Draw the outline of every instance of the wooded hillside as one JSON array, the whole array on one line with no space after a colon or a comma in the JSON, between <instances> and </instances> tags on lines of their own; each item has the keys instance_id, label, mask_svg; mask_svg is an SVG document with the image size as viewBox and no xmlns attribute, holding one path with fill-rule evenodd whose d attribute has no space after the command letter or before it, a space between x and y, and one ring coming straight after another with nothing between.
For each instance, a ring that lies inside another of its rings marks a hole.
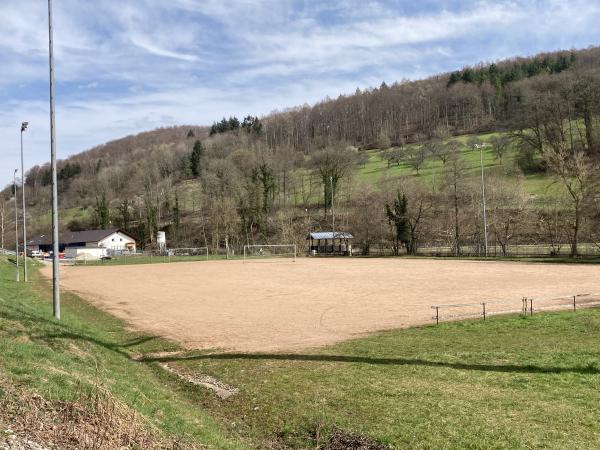
<instances>
[{"instance_id":1,"label":"wooded hillside","mask_svg":"<svg viewBox=\"0 0 600 450\"><path fill-rule=\"evenodd\" d=\"M304 243L308 230L330 229L332 197L338 226L357 235L356 247L364 253L379 251L416 253L422 246L449 246L457 254L481 250L483 240L481 179L479 147L483 146L489 217L490 241L509 254L511 244L543 244L555 252L568 244L573 255L600 242L597 226L600 210L597 169L600 153L600 47L577 51L557 52L481 65L417 81L403 81L324 101L316 105L296 107L264 117L225 118L209 127L187 126L161 129L113 141L59 162L61 227L73 230L94 227L120 226L136 234L144 246L152 246L156 230L166 229L172 246L206 246L238 250L246 243ZM48 166L31 168L25 179L30 216L30 232L48 232L50 196ZM5 228L11 229L12 186L1 192L0 209L4 208ZM10 233L5 233L5 246L11 245Z\"/></svg>"}]
</instances>

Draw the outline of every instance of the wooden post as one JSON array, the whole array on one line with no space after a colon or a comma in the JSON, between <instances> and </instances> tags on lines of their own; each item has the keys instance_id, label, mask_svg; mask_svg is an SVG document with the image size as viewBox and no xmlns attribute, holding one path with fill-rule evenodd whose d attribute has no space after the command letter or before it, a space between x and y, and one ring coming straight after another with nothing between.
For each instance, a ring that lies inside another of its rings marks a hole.
<instances>
[{"instance_id":1,"label":"wooden post","mask_svg":"<svg viewBox=\"0 0 600 450\"><path fill-rule=\"evenodd\" d=\"M575 313L576 311L576 296L573 296L573 309Z\"/></svg>"},{"instance_id":2,"label":"wooden post","mask_svg":"<svg viewBox=\"0 0 600 450\"><path fill-rule=\"evenodd\" d=\"M439 325L439 306L434 307L436 308L436 325Z\"/></svg>"},{"instance_id":3,"label":"wooden post","mask_svg":"<svg viewBox=\"0 0 600 450\"><path fill-rule=\"evenodd\" d=\"M533 314L533 298L529 299L530 301L530 316L534 315Z\"/></svg>"},{"instance_id":4,"label":"wooden post","mask_svg":"<svg viewBox=\"0 0 600 450\"><path fill-rule=\"evenodd\" d=\"M483 309L483 319L485 322L486 318L486 303L484 303L486 302L482 303Z\"/></svg>"}]
</instances>

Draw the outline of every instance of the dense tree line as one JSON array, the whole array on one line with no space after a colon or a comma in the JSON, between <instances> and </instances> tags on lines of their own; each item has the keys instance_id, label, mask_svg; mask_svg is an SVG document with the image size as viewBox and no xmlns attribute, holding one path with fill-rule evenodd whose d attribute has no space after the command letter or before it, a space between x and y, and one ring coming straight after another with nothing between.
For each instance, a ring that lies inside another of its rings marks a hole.
<instances>
[{"instance_id":1,"label":"dense tree line","mask_svg":"<svg viewBox=\"0 0 600 450\"><path fill-rule=\"evenodd\" d=\"M568 69L576 62L576 52L562 53L554 55L544 55L500 65L494 63L484 66L473 68L468 67L460 71L452 72L449 77L448 82L449 87L459 82L470 83L476 84L480 86L487 82L496 87L498 91L504 86L513 82L543 74L556 74Z\"/></svg>"},{"instance_id":2,"label":"dense tree line","mask_svg":"<svg viewBox=\"0 0 600 450\"><path fill-rule=\"evenodd\" d=\"M260 135L262 131L262 124L259 118L254 116L246 116L241 123L237 117L233 116L228 119L224 118L219 122L216 122L211 126L209 134L211 136L218 134L240 130L240 129L249 133L253 133Z\"/></svg>"}]
</instances>

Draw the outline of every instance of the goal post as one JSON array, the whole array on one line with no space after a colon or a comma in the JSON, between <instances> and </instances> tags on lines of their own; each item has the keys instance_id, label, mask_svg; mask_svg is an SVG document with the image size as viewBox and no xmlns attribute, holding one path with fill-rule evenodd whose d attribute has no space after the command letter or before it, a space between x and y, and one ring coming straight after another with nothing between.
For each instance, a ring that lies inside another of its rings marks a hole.
<instances>
[{"instance_id":1,"label":"goal post","mask_svg":"<svg viewBox=\"0 0 600 450\"><path fill-rule=\"evenodd\" d=\"M168 249L168 253L169 257L194 257L195 259L204 258L207 260L209 259L209 247L191 247L189 248L178 248Z\"/></svg>"},{"instance_id":2,"label":"goal post","mask_svg":"<svg viewBox=\"0 0 600 450\"><path fill-rule=\"evenodd\" d=\"M243 258L244 262L250 260L261 259L284 258L291 258L295 263L297 255L297 246L294 244L267 244L263 245L244 245Z\"/></svg>"}]
</instances>

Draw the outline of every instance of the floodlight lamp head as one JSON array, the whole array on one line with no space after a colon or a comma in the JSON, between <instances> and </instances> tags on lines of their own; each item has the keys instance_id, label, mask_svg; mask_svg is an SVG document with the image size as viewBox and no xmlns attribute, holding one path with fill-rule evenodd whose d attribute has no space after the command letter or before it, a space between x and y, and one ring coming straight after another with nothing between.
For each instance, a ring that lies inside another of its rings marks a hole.
<instances>
[{"instance_id":1,"label":"floodlight lamp head","mask_svg":"<svg viewBox=\"0 0 600 450\"><path fill-rule=\"evenodd\" d=\"M21 132L23 132L27 130L29 123L27 122L22 122L21 127Z\"/></svg>"}]
</instances>

